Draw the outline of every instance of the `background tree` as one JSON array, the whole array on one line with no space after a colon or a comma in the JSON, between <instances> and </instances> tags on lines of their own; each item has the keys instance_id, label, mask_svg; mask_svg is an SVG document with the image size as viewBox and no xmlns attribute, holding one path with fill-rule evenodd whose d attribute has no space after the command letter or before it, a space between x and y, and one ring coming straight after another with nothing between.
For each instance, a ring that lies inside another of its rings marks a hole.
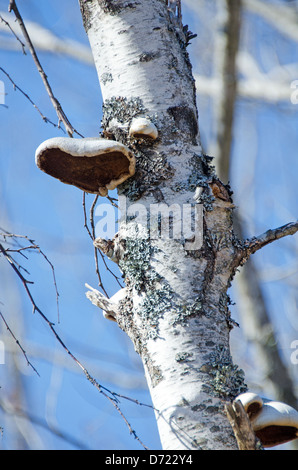
<instances>
[{"instance_id":1,"label":"background tree","mask_svg":"<svg viewBox=\"0 0 298 470\"><path fill-rule=\"evenodd\" d=\"M290 220L294 219L290 217L288 218L283 218L283 219L279 224L277 223L273 224L271 220L269 225L265 227L263 225L261 230L254 230L249 234L251 235L256 233L260 233L269 227L281 225L289 220ZM45 132L46 136L42 136L44 137L42 139L40 134L38 138L38 139L35 140L37 141L35 146L36 148L40 141L50 136L50 132L52 132L47 129ZM210 2L209 1L209 6L204 9L205 14L207 14L211 11L214 6L215 8L215 4L210 6ZM67 188L67 192L63 193L63 198L62 198L65 202L70 197L65 194L69 194L70 188ZM93 133L90 127L87 132L82 132L82 133L90 135L96 135L96 131L95 129ZM247 158L247 160L243 159L242 157L241 163L246 163L246 160L249 164L250 161L250 165L249 168L251 168L251 160ZM200 58L200 63L202 68L204 63L204 62L202 58L203 57L205 56L201 55ZM192 31L196 31L199 30L195 28L195 25L191 25L190 28ZM240 186L241 188L241 182L240 184L241 179L237 177L235 180ZM257 379L259 380L254 379L254 380L250 382L251 385L254 381L260 383L262 382L262 378L261 380ZM210 86L214 84L213 83L211 80L210 83L209 92L213 90L212 86ZM265 178L265 181L270 183L273 180L271 179ZM200 16L199 14L198 19L204 18L203 17L202 10ZM290 88L289 91L288 100L291 95L292 90ZM203 138L204 147L208 148L207 147L207 140L205 143ZM87 276L84 277L83 275L84 279L82 279L83 283L85 282L88 276ZM286 345L287 343L288 353L289 351L289 343L288 339ZM83 273L81 268L79 275L80 277ZM201 8L205 7L202 2L200 5ZM287 105L292 106L290 101L289 100ZM53 132L52 135L56 135L55 134L57 131L54 130ZM210 60L210 55L209 55L206 63L208 63L208 60ZM244 150L243 152L238 152L243 156L244 154ZM86 245L86 252L87 250L91 250L89 246L88 249ZM201 114L201 107L199 102L199 106L200 112ZM81 126L78 126L76 123L76 127L81 129ZM219 32L223 30L220 27L219 26ZM235 139L235 142L239 142L239 139ZM292 196L289 200L295 200ZM292 240L292 236L291 238L291 242L287 242L289 243L293 243ZM202 106L202 111L203 113L204 106ZM204 119L200 118L202 119L199 120L204 122ZM239 352L237 356L234 357L237 357L237 360L239 356ZM202 78L201 82L204 83L204 81ZM218 17L220 18L218 19L222 21L222 18ZM73 211L71 214L72 218L73 216ZM49 185L54 184L49 182ZM220 44L220 40L219 39L218 44ZM266 89L265 85L264 87L264 91ZM116 283L112 285L115 287ZM196 45L198 41L199 40L196 40ZM247 20L247 18L245 15L245 19ZM207 118L205 122L209 122L207 120ZM265 186L261 186L263 190L263 188ZM64 191L64 189L61 189L61 191ZM73 206L73 202L71 206L72 208ZM75 301L74 303L74 309L75 307ZM123 340L123 336L119 336L122 338ZM204 43L202 42L201 44L203 45ZM55 185L54 187L56 188L57 186ZM69 306L71 304L68 304L68 308ZM117 376L117 381L118 379L118 374ZM145 409L142 409L142 413L143 411ZM218 65L218 62L215 63ZM75 193L70 193L73 194L77 194ZM244 368L247 370L247 367ZM204 50L208 50L207 48ZM292 187L294 188L294 184ZM280 244L283 242L279 242ZM90 283L91 284L92 284L91 280ZM72 296L69 297L73 298ZM237 362L239 363L238 359ZM221 5L221 4L222 3L218 4ZM205 23L208 24L208 22ZM222 57L222 56L223 55L219 56ZM215 121L216 120L212 121L215 122ZM293 122L292 119L291 122ZM68 245L67 245L68 247L70 246ZM82 253L82 251L79 252ZM287 295L286 298L288 298ZM208 38L210 37L209 35ZM234 190L234 185L233 188ZM60 187L59 190L60 192ZM292 335L294 332L293 330L293 332ZM262 337L264 336L263 334ZM289 362L289 357L288 360ZM89 3L88 1L87 3ZM274 111L276 111L275 109ZM7 170L7 168L5 169ZM7 175L7 171L6 172ZM112 290L114 290L113 288ZM84 308L86 308L85 306ZM65 321L64 319L63 321ZM294 337L293 339L295 339ZM28 349L27 347L26 349ZM240 365L242 365L241 363ZM210 62L209 63L210 65ZM221 72L222 74L222 71ZM202 72L201 73L202 75ZM215 101L216 103L216 100ZM93 124L94 126L94 123ZM266 130L266 127L265 128ZM203 132L204 134L204 131ZM23 145L23 142L22 143ZM290 179L290 176L289 177ZM40 223L39 224L40 226ZM275 248L276 250L276 247ZM90 266L89 267L90 269ZM112 286L111 287L112 289ZM60 289L61 291L61 288ZM93 310L92 311L93 313ZM247 356L246 357L247 359ZM101 381L102 383L102 380Z\"/></svg>"}]
</instances>

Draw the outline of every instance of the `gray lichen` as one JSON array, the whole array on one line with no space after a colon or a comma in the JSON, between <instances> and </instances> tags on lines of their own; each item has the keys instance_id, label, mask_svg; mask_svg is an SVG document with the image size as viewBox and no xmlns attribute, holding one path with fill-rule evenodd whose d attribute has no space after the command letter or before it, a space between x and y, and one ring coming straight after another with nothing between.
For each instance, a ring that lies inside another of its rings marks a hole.
<instances>
[{"instance_id":1,"label":"gray lichen","mask_svg":"<svg viewBox=\"0 0 298 470\"><path fill-rule=\"evenodd\" d=\"M111 73L103 73L101 76L101 80L100 80L104 85L109 82L112 82L113 81L113 77Z\"/></svg>"},{"instance_id":2,"label":"gray lichen","mask_svg":"<svg viewBox=\"0 0 298 470\"><path fill-rule=\"evenodd\" d=\"M126 239L125 250L122 258L119 263L119 268L123 271L124 275L135 288L138 292L146 286L151 285L152 280L157 276L150 267L150 260L153 249L148 238L138 237L137 232L135 238L130 237Z\"/></svg>"},{"instance_id":3,"label":"gray lichen","mask_svg":"<svg viewBox=\"0 0 298 470\"><path fill-rule=\"evenodd\" d=\"M164 314L165 312L169 312L173 306L173 293L169 287L169 286L165 284L159 288L154 288L150 289L146 288L146 294L143 301L139 307L139 313L143 321L147 325L147 330L146 339L156 339L159 334L159 323L160 319Z\"/></svg>"},{"instance_id":4,"label":"gray lichen","mask_svg":"<svg viewBox=\"0 0 298 470\"><path fill-rule=\"evenodd\" d=\"M122 9L127 8L135 8L135 2L122 0L124 1L119 2L119 0L115 1L116 0L97 0L100 6L105 13L108 13L112 15L119 13Z\"/></svg>"},{"instance_id":5,"label":"gray lichen","mask_svg":"<svg viewBox=\"0 0 298 470\"><path fill-rule=\"evenodd\" d=\"M180 363L185 362L190 359L193 355L192 353L184 352L180 352L182 353L177 353L175 356L175 360Z\"/></svg>"},{"instance_id":6,"label":"gray lichen","mask_svg":"<svg viewBox=\"0 0 298 470\"><path fill-rule=\"evenodd\" d=\"M141 99L137 97L128 99L125 97L118 96L120 97L113 97L110 99L105 101L103 105L103 109L102 126L104 130L109 126L109 122L113 119L116 119L120 123L126 123L131 121L135 117L146 112L146 108L145 108Z\"/></svg>"},{"instance_id":7,"label":"gray lichen","mask_svg":"<svg viewBox=\"0 0 298 470\"><path fill-rule=\"evenodd\" d=\"M232 399L241 393L246 392L247 387L244 381L244 373L242 369L239 369L238 365L233 364L230 353L221 346L217 346L215 350L208 356L208 362L207 362L201 366L201 372L206 372L206 378L205 385L206 391L219 398Z\"/></svg>"},{"instance_id":8,"label":"gray lichen","mask_svg":"<svg viewBox=\"0 0 298 470\"><path fill-rule=\"evenodd\" d=\"M153 60L154 58L159 57L160 53L159 52L155 52L149 51L151 52L144 52L140 55L140 59L139 57L140 62L149 62Z\"/></svg>"},{"instance_id":9,"label":"gray lichen","mask_svg":"<svg viewBox=\"0 0 298 470\"><path fill-rule=\"evenodd\" d=\"M135 313L140 316L142 323L146 326L144 334L144 340L157 338L159 334L159 322L166 312L169 315L170 321L173 327L187 322L190 317L196 316L201 313L201 303L199 297L191 302L187 303L177 300L175 294L169 284L163 280L151 265L151 259L157 248L151 245L149 238L141 238L137 236L134 238L127 238L125 244L125 250L119 264L124 276L127 281L138 293L143 294L143 299L140 303Z\"/></svg>"},{"instance_id":10,"label":"gray lichen","mask_svg":"<svg viewBox=\"0 0 298 470\"><path fill-rule=\"evenodd\" d=\"M175 326L179 324L181 324L185 325L188 319L191 317L201 315L202 311L201 297L200 296L195 299L195 300L188 303L176 302L175 314L173 318L172 325Z\"/></svg>"},{"instance_id":11,"label":"gray lichen","mask_svg":"<svg viewBox=\"0 0 298 470\"><path fill-rule=\"evenodd\" d=\"M169 180L173 175L173 170L169 164L168 159L166 155L153 149L154 143L146 139L136 139L128 137L128 129L133 119L134 118L141 115L148 118L158 129L159 125L157 115L148 115L142 100L137 97L128 99L120 96L121 97L114 97L104 102L103 107L102 127L104 137L112 138L130 147L136 159L136 172L134 178L119 186L120 194L124 195L132 201L138 200L147 189L159 185L162 181ZM110 126L112 122L120 123L120 126Z\"/></svg>"}]
</instances>

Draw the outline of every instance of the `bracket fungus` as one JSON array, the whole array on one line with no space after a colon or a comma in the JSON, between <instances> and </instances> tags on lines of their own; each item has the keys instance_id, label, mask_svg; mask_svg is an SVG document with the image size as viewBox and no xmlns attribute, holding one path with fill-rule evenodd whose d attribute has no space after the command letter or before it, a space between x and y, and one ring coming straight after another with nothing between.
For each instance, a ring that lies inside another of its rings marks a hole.
<instances>
[{"instance_id":1,"label":"bracket fungus","mask_svg":"<svg viewBox=\"0 0 298 470\"><path fill-rule=\"evenodd\" d=\"M115 141L99 138L83 138L79 139L62 137L47 139L37 148L35 157L38 168L53 177L67 184L73 185L86 192L106 196L109 190L113 190L120 184L135 174L135 158L127 146Z\"/></svg>"},{"instance_id":2,"label":"bracket fungus","mask_svg":"<svg viewBox=\"0 0 298 470\"><path fill-rule=\"evenodd\" d=\"M153 139L151 140L156 140L158 136L158 131L156 127L151 121L146 118L142 117L138 117L133 119L129 129L129 135L130 137L139 138L145 138L147 137Z\"/></svg>"},{"instance_id":3,"label":"bracket fungus","mask_svg":"<svg viewBox=\"0 0 298 470\"><path fill-rule=\"evenodd\" d=\"M254 431L264 447L271 447L285 443L298 438L298 412L290 406L281 402L273 401L269 400L251 392L247 392L240 395L235 399L241 402L250 419Z\"/></svg>"}]
</instances>

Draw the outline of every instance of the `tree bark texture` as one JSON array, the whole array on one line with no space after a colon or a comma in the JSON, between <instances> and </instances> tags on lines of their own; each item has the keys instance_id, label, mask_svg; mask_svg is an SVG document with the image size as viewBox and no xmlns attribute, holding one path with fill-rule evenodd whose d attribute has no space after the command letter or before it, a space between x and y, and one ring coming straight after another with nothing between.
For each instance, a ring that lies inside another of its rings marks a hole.
<instances>
[{"instance_id":1,"label":"tree bark texture","mask_svg":"<svg viewBox=\"0 0 298 470\"><path fill-rule=\"evenodd\" d=\"M103 95L103 135L128 145L136 157L136 175L118 187L119 198L125 207L117 239L119 251L118 262L126 284L126 297L121 301L117 317L118 324L129 336L142 359L156 414L163 449L236 449L237 444L223 406L245 389L243 373L233 362L230 354L229 334L234 322L230 317L227 291L240 259L241 242L234 235L232 223L233 204L229 187L223 185L216 176L209 157L202 154L199 134L195 87L190 60L186 49L188 32L182 25L180 11L170 8L170 3L164 0L80 0L82 15L94 58ZM153 142L143 139L131 139L126 131L135 116L144 116L150 119L158 129L158 139ZM194 208L191 219L203 236L201 245L194 244L199 235L184 227L177 237L175 214L184 214L184 208ZM168 227L176 236L158 237L159 219L151 215L161 207L172 208L174 215Z\"/></svg>"}]
</instances>

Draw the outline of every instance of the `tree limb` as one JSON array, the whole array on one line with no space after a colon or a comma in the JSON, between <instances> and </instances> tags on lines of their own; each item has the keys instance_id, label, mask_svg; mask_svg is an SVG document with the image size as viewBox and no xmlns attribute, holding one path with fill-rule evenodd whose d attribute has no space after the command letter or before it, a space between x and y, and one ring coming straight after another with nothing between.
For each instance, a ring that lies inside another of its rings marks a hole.
<instances>
[{"instance_id":1,"label":"tree limb","mask_svg":"<svg viewBox=\"0 0 298 470\"><path fill-rule=\"evenodd\" d=\"M283 358L280 353L279 342L275 331L272 324L265 297L262 289L257 267L253 258L249 257L236 277L237 288L242 299L240 311L242 319L242 325L244 336L249 342L254 344L257 356L261 365L263 379L264 385L268 381L269 387L273 389L276 397L280 400L290 405L295 408L297 405L297 401L293 379ZM234 219L234 228L240 239L244 239L243 233L244 229L239 214L236 213Z\"/></svg>"},{"instance_id":2,"label":"tree limb","mask_svg":"<svg viewBox=\"0 0 298 470\"><path fill-rule=\"evenodd\" d=\"M260 249L272 242L282 238L289 235L294 235L298 230L298 220L297 222L293 222L280 227L275 229L270 229L257 237L253 237L245 241L244 248L246 258Z\"/></svg>"}]
</instances>

